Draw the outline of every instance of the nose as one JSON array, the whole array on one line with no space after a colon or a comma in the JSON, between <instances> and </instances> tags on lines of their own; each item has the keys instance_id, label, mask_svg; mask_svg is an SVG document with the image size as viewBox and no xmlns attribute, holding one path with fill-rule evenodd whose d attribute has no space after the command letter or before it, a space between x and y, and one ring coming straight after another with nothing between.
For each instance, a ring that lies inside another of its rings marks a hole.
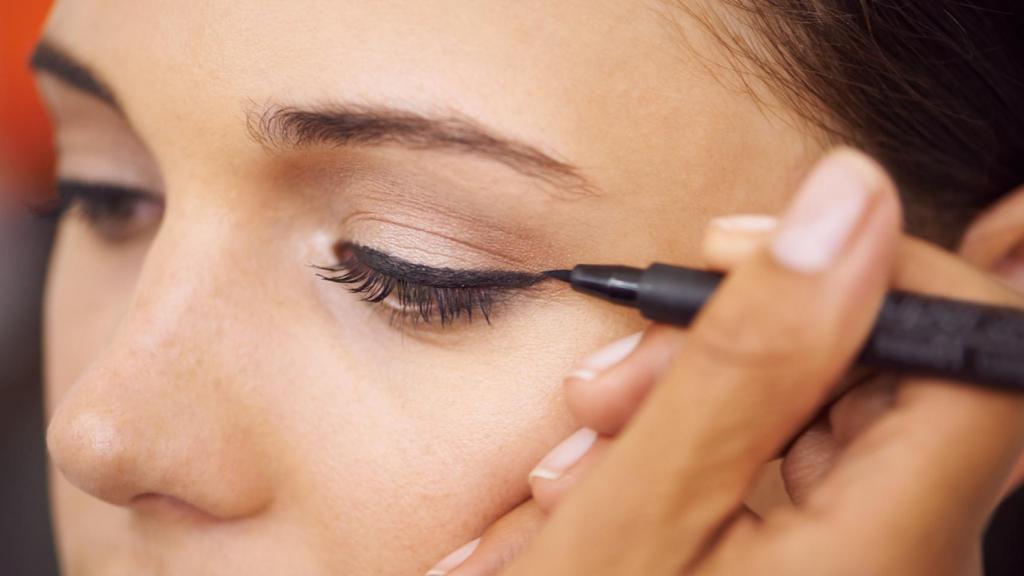
<instances>
[{"instance_id":1,"label":"nose","mask_svg":"<svg viewBox=\"0 0 1024 576\"><path fill-rule=\"evenodd\" d=\"M141 506L155 501L176 502L202 515L225 520L251 516L267 506L270 492L258 451L245 442L254 435L204 405L206 399L183 390L177 395L165 395L143 388L144 384L125 380L100 367L74 386L54 414L47 432L48 448L56 467L71 484L98 498L118 506Z\"/></svg>"},{"instance_id":2,"label":"nose","mask_svg":"<svg viewBox=\"0 0 1024 576\"><path fill-rule=\"evenodd\" d=\"M131 306L106 351L67 389L52 415L47 434L48 449L57 468L70 483L99 499L145 513L160 510L186 511L223 520L252 516L268 506L273 493L267 449L270 440L264 420L246 397L245 371L230 363L243 354L224 336L233 332L224 316L211 313L209 305L197 305L211 296L193 288L154 289Z\"/></svg>"}]
</instances>

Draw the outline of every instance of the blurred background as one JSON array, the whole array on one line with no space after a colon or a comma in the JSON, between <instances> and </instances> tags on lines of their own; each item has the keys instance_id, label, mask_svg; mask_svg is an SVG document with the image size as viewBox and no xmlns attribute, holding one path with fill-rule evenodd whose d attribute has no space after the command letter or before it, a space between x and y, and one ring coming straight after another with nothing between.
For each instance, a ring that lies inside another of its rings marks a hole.
<instances>
[{"instance_id":1,"label":"blurred background","mask_svg":"<svg viewBox=\"0 0 1024 576\"><path fill-rule=\"evenodd\" d=\"M0 9L0 575L57 575L46 492L46 463L40 375L40 328L41 300L46 263L53 234L53 222L30 216L22 208L26 199L42 197L51 186L53 161L49 126L25 64L51 2L40 0L4 0ZM989 576L1024 576L1024 491L1019 491L999 510L985 542L986 572Z\"/></svg>"},{"instance_id":2,"label":"blurred background","mask_svg":"<svg viewBox=\"0 0 1024 576\"><path fill-rule=\"evenodd\" d=\"M53 224L27 215L19 207L30 194L36 194L49 188L53 163L50 130L25 64L50 2L38 0L5 0L0 3L0 475L0 575L57 575L49 518L46 485L46 464L40 379L40 348L39 319L44 270L52 234Z\"/></svg>"}]
</instances>

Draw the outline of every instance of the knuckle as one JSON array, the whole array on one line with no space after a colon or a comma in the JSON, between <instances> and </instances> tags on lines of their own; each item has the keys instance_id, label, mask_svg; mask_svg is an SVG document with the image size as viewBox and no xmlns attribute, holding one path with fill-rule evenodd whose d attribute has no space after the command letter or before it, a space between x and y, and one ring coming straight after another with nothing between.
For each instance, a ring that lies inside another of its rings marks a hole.
<instances>
[{"instance_id":1,"label":"knuckle","mask_svg":"<svg viewBox=\"0 0 1024 576\"><path fill-rule=\"evenodd\" d=\"M743 309L716 310L700 322L691 333L686 348L696 347L703 356L714 364L742 369L760 370L775 369L791 364L795 361L814 356L808 353L816 348L824 336L809 319L796 313L782 314L773 311L769 314L757 308L744 307Z\"/></svg>"},{"instance_id":2,"label":"knuckle","mask_svg":"<svg viewBox=\"0 0 1024 576\"><path fill-rule=\"evenodd\" d=\"M597 430L606 433L610 430L614 431L620 417L621 406L618 400L622 394L616 394L616 390L604 386L604 380L600 378L596 381L585 381L571 380L565 384L565 400L570 412L580 424Z\"/></svg>"},{"instance_id":3,"label":"knuckle","mask_svg":"<svg viewBox=\"0 0 1024 576\"><path fill-rule=\"evenodd\" d=\"M897 378L891 374L877 374L871 376L871 380L858 384L833 403L828 413L828 421L836 437L843 442L850 441L891 409L895 402L895 393Z\"/></svg>"}]
</instances>

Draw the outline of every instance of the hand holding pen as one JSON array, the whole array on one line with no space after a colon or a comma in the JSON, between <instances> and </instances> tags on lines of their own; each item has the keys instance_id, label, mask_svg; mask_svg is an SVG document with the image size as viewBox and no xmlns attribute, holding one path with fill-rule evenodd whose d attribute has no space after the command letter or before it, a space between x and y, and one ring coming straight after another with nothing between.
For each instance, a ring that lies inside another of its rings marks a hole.
<instances>
[{"instance_id":1,"label":"hand holding pen","mask_svg":"<svg viewBox=\"0 0 1024 576\"><path fill-rule=\"evenodd\" d=\"M868 336L874 316L889 288L926 292L1013 308L1024 308L1024 297L944 251L900 236L900 209L893 185L880 168L857 153L839 152L824 160L804 184L776 231L757 233L716 230L708 237L707 255L713 264L733 270L687 331L660 325L603 349L570 374L565 383L568 403L582 428L548 454L531 474L532 498L497 521L481 537L446 558L431 574L455 576L502 575L689 574L968 574L980 571L978 548L984 525L1007 488L1022 475L1012 473L1024 447L1024 396L918 376L867 378L835 400L835 389ZM761 466L784 451L783 472L796 507L773 510L760 518L745 506Z\"/></svg>"}]
</instances>

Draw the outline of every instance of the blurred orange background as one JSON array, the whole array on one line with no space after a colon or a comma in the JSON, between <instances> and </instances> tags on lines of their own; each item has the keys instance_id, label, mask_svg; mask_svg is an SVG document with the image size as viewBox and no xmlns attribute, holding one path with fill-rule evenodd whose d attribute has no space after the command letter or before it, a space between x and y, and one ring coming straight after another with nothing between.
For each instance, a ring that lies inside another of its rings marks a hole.
<instances>
[{"instance_id":1,"label":"blurred orange background","mask_svg":"<svg viewBox=\"0 0 1024 576\"><path fill-rule=\"evenodd\" d=\"M48 121L36 92L27 64L30 53L42 27L50 1L28 0L6 0L0 12L0 187L15 195L16 200L23 199L32 191L49 184L53 158Z\"/></svg>"},{"instance_id":2,"label":"blurred orange background","mask_svg":"<svg viewBox=\"0 0 1024 576\"><path fill-rule=\"evenodd\" d=\"M3 472L0 489L0 575L54 575L58 573L48 509L43 414L40 371L40 316L46 261L53 232L53 219L38 219L23 213L18 209L33 198L50 197L53 157L48 122L26 64L42 26L50 1L30 0L0 0L0 468Z\"/></svg>"}]
</instances>

